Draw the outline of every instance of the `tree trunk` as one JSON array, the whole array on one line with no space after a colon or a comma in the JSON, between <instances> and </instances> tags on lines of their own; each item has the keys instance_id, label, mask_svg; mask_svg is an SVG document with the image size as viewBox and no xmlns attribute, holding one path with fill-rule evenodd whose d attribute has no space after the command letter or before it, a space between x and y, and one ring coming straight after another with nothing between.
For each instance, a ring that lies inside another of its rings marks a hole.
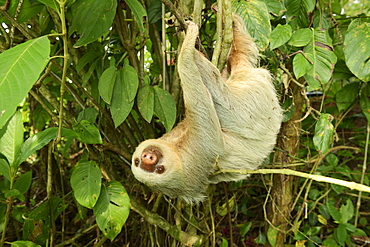
<instances>
[{"instance_id":1,"label":"tree trunk","mask_svg":"<svg viewBox=\"0 0 370 247\"><path fill-rule=\"evenodd\" d=\"M289 223L291 219L290 215L293 195L292 194L294 177L281 174L283 175L274 175L272 181L271 199L267 214L267 216L275 229L279 229L276 238L276 246L284 246L286 235L289 230ZM301 119L303 103L302 88L301 88L295 84L291 83L289 89L293 97L294 112L292 117L288 121L283 123L281 129L279 137L277 141L277 148L282 151L276 151L274 159L275 168L284 168L293 161L291 157L297 156L299 148L299 141L301 126L301 122L296 120Z\"/></svg>"}]
</instances>

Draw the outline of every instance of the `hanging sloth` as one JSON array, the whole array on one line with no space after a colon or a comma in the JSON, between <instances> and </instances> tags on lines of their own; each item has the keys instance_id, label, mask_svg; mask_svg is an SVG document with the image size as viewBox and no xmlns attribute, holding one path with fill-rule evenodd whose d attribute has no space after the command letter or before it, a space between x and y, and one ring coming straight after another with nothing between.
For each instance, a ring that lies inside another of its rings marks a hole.
<instances>
[{"instance_id":1,"label":"hanging sloth","mask_svg":"<svg viewBox=\"0 0 370 247\"><path fill-rule=\"evenodd\" d=\"M185 119L171 131L158 139L150 139L143 142L137 147L132 159L132 170L135 177L140 181L156 191L161 192L171 197L181 198L188 203L197 203L206 199L206 190L209 184L218 183L222 181L235 181L244 179L248 176L235 173L222 173L214 174L221 169L257 169L273 149L280 126L282 117L282 113L270 74L265 68L256 68L259 54L256 45L247 32L244 23L240 17L233 15L233 41L226 66L231 76L226 80L222 77L219 70L194 47L199 30L196 24L189 22L186 35L178 59L178 69L182 87L185 107Z\"/></svg>"}]
</instances>

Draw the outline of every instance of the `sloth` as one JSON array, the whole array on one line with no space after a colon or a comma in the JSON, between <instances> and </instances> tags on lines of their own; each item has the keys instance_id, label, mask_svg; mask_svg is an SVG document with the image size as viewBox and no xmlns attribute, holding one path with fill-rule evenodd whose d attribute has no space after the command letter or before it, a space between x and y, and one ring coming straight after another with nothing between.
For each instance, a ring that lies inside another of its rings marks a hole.
<instances>
[{"instance_id":1,"label":"sloth","mask_svg":"<svg viewBox=\"0 0 370 247\"><path fill-rule=\"evenodd\" d=\"M225 169L257 169L271 152L275 144L277 135L281 124L282 112L269 71L263 68L257 68L258 56L258 50L253 40L247 32L243 20L235 15L233 19L233 40L227 61L228 79L224 79L219 70L194 47L199 32L197 24L188 21L187 31L178 58L178 70L181 81L185 110L185 118L175 128L158 139L151 139L143 141L135 150L132 160L132 171L137 180L145 184L153 190L175 198L181 198L189 204L203 202L207 197L207 189L210 184L214 184L224 181L236 181L246 179L246 174L216 172Z\"/></svg>"}]
</instances>

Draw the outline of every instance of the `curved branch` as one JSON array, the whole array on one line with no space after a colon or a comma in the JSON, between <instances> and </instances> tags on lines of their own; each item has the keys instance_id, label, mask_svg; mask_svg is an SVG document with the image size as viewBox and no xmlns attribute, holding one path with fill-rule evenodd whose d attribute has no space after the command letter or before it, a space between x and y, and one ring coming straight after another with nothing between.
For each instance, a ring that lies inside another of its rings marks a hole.
<instances>
[{"instance_id":1,"label":"curved branch","mask_svg":"<svg viewBox=\"0 0 370 247\"><path fill-rule=\"evenodd\" d=\"M144 207L139 203L137 202L135 198L130 197L131 207L132 211L133 210L142 216L145 220L147 222L150 224L155 225L159 227L169 234L171 236L182 243L188 246L199 245L203 242L203 237L202 235L190 234L186 232L180 230L175 226L174 226L169 223L163 218L161 217L157 214L151 212Z\"/></svg>"}]
</instances>

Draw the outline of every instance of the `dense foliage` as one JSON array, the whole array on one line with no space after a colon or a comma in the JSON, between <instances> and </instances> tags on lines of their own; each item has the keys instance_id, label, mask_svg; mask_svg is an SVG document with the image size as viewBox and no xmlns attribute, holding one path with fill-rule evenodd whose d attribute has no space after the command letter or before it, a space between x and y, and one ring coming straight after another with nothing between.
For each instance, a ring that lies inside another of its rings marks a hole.
<instances>
[{"instance_id":1,"label":"dense foliage","mask_svg":"<svg viewBox=\"0 0 370 247\"><path fill-rule=\"evenodd\" d=\"M15 246L191 246L284 246L362 246L370 243L370 207L368 157L370 126L370 2L366 0L280 0L218 1L118 0L0 0L0 246L9 243ZM159 137L182 119L184 110L176 64L177 53L183 37L180 30L186 29L184 19L191 18L201 26L199 50L222 70L230 41L223 24L231 19L231 10L242 17L262 54L260 63L271 70L284 110L284 120L274 152L261 170L256 171L249 180L215 185L209 188L210 199L203 204L191 206L151 191L134 179L130 169L131 155L138 144L145 139Z\"/></svg>"}]
</instances>

